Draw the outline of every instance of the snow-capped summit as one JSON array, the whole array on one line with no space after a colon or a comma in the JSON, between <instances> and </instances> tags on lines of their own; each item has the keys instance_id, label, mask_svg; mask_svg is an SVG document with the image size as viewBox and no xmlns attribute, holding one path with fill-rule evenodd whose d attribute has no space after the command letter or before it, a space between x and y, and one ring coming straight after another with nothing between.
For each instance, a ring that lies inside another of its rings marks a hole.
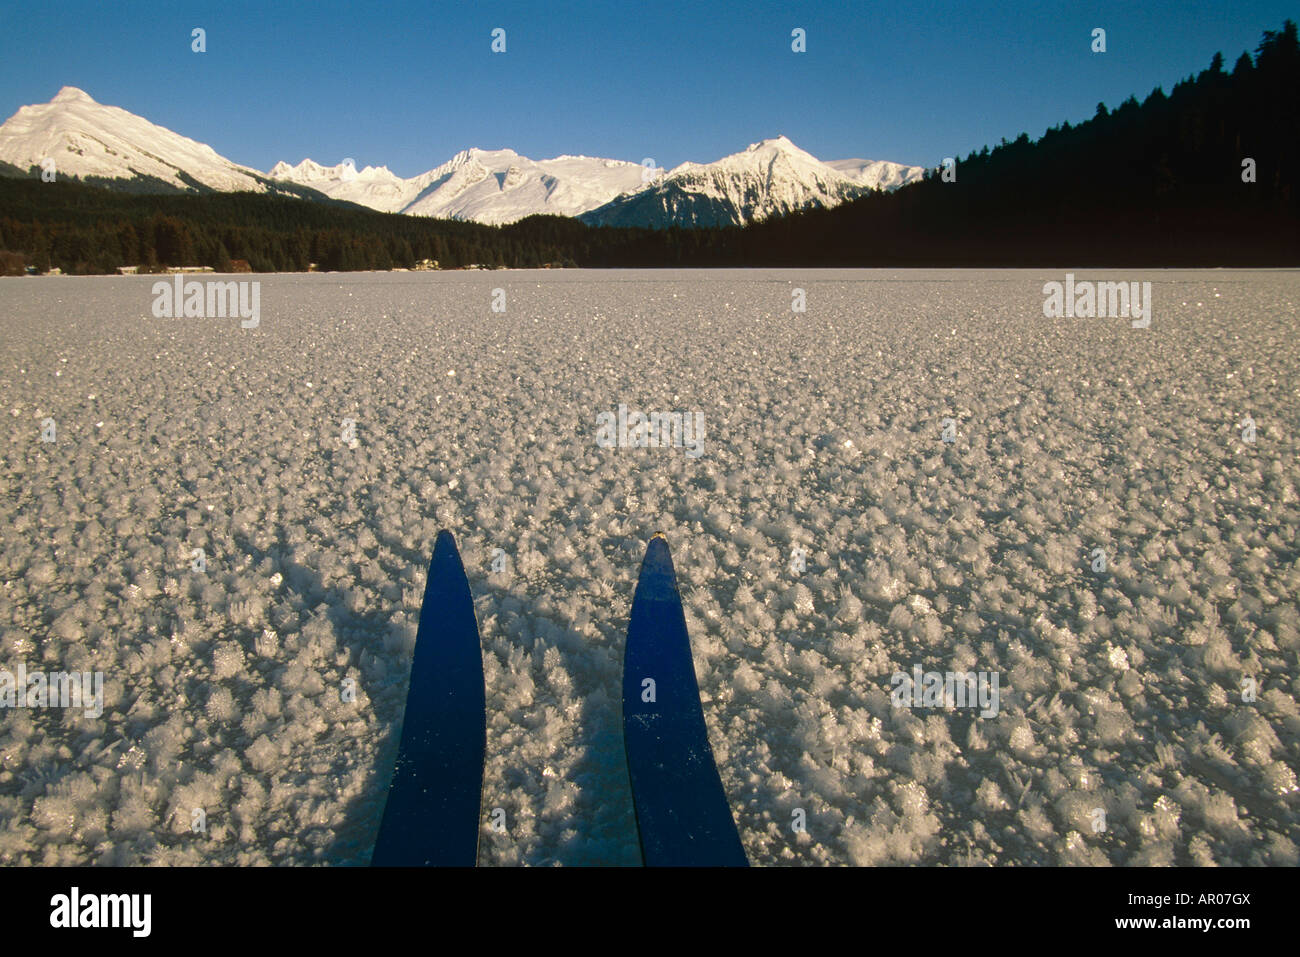
<instances>
[{"instance_id":1,"label":"snow-capped summit","mask_svg":"<svg viewBox=\"0 0 1300 957\"><path fill-rule=\"evenodd\" d=\"M750 144L744 151L727 156L712 163L683 163L669 172L668 179L704 172L708 175L717 174L756 174L796 179L805 183L838 178L828 177L826 164L800 148L783 135Z\"/></svg>"},{"instance_id":2,"label":"snow-capped summit","mask_svg":"<svg viewBox=\"0 0 1300 957\"><path fill-rule=\"evenodd\" d=\"M802 150L783 134L779 134L775 137L763 140L749 145L746 152L789 152L799 154L815 161L814 157Z\"/></svg>"},{"instance_id":3,"label":"snow-capped summit","mask_svg":"<svg viewBox=\"0 0 1300 957\"><path fill-rule=\"evenodd\" d=\"M235 164L205 145L164 128L120 108L102 105L81 89L65 85L49 103L22 107L0 127L0 159L23 170L53 160L56 174L123 180L152 178L179 189L193 189L195 184L218 191L266 191L267 187L257 171Z\"/></svg>"},{"instance_id":4,"label":"snow-capped summit","mask_svg":"<svg viewBox=\"0 0 1300 957\"><path fill-rule=\"evenodd\" d=\"M654 182L650 188L621 197L581 218L592 224L663 227L671 225L710 226L740 225L775 215L818 206L831 207L877 188L892 188L920 177L924 169L880 161L850 160L835 164L822 162L782 135L751 144L746 150L707 164L682 163Z\"/></svg>"},{"instance_id":5,"label":"snow-capped summit","mask_svg":"<svg viewBox=\"0 0 1300 957\"><path fill-rule=\"evenodd\" d=\"M51 102L58 102L79 101L89 103L96 103L85 91L78 88L70 86L66 86L61 88Z\"/></svg>"}]
</instances>

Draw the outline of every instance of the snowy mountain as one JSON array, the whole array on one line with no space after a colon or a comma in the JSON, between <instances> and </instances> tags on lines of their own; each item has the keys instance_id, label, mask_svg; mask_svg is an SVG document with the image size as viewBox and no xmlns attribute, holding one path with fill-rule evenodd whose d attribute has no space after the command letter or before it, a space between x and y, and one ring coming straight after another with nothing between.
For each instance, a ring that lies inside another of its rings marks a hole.
<instances>
[{"instance_id":1,"label":"snowy mountain","mask_svg":"<svg viewBox=\"0 0 1300 957\"><path fill-rule=\"evenodd\" d=\"M598 225L666 227L670 225L701 226L741 225L770 216L818 206L831 207L877 188L892 189L921 177L924 169L886 162L852 159L826 163L799 148L783 135L750 145L748 149L708 164L685 163L673 169L650 187L621 197L581 217L586 223Z\"/></svg>"},{"instance_id":2,"label":"snowy mountain","mask_svg":"<svg viewBox=\"0 0 1300 957\"><path fill-rule=\"evenodd\" d=\"M601 206L620 194L642 187L642 166L625 161L566 155L537 162L508 149L496 150L463 150L446 163L410 179L402 179L383 167L357 170L348 163L326 168L307 159L295 166L280 162L268 173L272 178L308 186L331 196L389 212L501 224L539 213L573 216Z\"/></svg>"},{"instance_id":3,"label":"snowy mountain","mask_svg":"<svg viewBox=\"0 0 1300 957\"><path fill-rule=\"evenodd\" d=\"M314 189L332 198L353 202L384 212L400 212L419 192L424 186L416 184L418 179L406 180L394 174L385 167L366 167L358 171L350 162L331 166L323 166L305 158L296 167L280 161L267 174L272 180L294 183Z\"/></svg>"},{"instance_id":4,"label":"snowy mountain","mask_svg":"<svg viewBox=\"0 0 1300 957\"><path fill-rule=\"evenodd\" d=\"M351 162L327 167L306 158L295 166L280 161L267 175L233 162L204 144L171 131L120 108L99 104L82 90L65 86L51 102L23 107L0 127L0 171L10 166L23 172L52 158L59 175L101 181L132 190L284 192L315 199L334 198L386 212L504 224L538 213L577 217L594 224L655 226L739 224L813 206L832 206L875 188L893 189L921 176L922 168L862 159L822 162L782 136L753 144L746 150L710 163L686 163L648 180L640 163L572 155L534 161L511 150L466 149L437 167L407 180L382 166L357 169Z\"/></svg>"},{"instance_id":5,"label":"snowy mountain","mask_svg":"<svg viewBox=\"0 0 1300 957\"><path fill-rule=\"evenodd\" d=\"M921 178L924 172L924 167L908 166L887 161L877 161L862 159L844 159L846 160L825 161L825 165L841 173L859 184L873 189L878 188L889 191Z\"/></svg>"},{"instance_id":6,"label":"snowy mountain","mask_svg":"<svg viewBox=\"0 0 1300 957\"><path fill-rule=\"evenodd\" d=\"M445 164L406 181L383 167L358 170L349 165L325 167L305 159L295 167L279 162L269 176L313 188L328 195L385 211L499 224L540 213L579 217L588 223L604 225L699 226L738 224L813 206L833 206L876 188L893 189L920 177L924 169L889 162L853 159L823 163L782 136L751 145L747 150L708 164L686 163L648 180L641 164L573 155L535 161L510 150L464 150Z\"/></svg>"},{"instance_id":7,"label":"snowy mountain","mask_svg":"<svg viewBox=\"0 0 1300 957\"><path fill-rule=\"evenodd\" d=\"M0 160L23 171L53 159L57 175L162 185L184 191L196 190L268 192L284 190L258 172L225 159L208 146L168 130L120 108L100 104L79 88L65 87L48 103L22 107L0 127Z\"/></svg>"}]
</instances>

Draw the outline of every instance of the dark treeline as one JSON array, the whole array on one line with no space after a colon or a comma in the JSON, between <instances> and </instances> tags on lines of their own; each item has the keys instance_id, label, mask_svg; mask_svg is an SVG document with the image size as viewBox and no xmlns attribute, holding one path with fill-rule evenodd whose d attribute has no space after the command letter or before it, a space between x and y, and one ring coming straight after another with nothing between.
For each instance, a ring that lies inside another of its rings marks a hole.
<instances>
[{"instance_id":1,"label":"dark treeline","mask_svg":"<svg viewBox=\"0 0 1300 957\"><path fill-rule=\"evenodd\" d=\"M1077 125L1063 123L1032 142L1026 134L957 160L955 182L943 182L936 167L922 182L887 195L876 194L831 210L817 210L752 226L745 231L742 255L746 264L1077 265L1295 265L1300 263L1300 55L1295 22L1287 20L1281 32L1266 32L1254 59L1244 52L1229 73L1218 53L1206 71L1177 83L1168 94L1157 87L1141 104L1132 96L1113 111L1099 103L1094 118ZM1243 182L1243 161L1254 160L1254 182Z\"/></svg>"},{"instance_id":2,"label":"dark treeline","mask_svg":"<svg viewBox=\"0 0 1300 957\"><path fill-rule=\"evenodd\" d=\"M1063 122L1033 142L1026 134L957 159L954 182L945 181L938 166L920 182L888 194L878 192L830 210L811 210L739 228L657 230L589 227L574 219L538 215L505 227L379 213L351 205L255 194L130 195L81 183L0 176L0 270L20 271L23 264L78 273L112 272L120 265L208 265L222 271L241 258L259 271L389 269L431 259L448 269L476 263L492 266L957 265L1295 265L1300 263L1300 51L1295 22L1288 20L1281 31L1266 31L1254 57L1243 52L1229 72L1218 54L1206 70L1175 85L1168 94L1158 87L1141 104L1133 96L1113 110L1099 103L1094 118L1076 125ZM1254 182L1243 181L1243 162L1254 163Z\"/></svg>"},{"instance_id":3,"label":"dark treeline","mask_svg":"<svg viewBox=\"0 0 1300 957\"><path fill-rule=\"evenodd\" d=\"M206 265L225 271L233 260L246 260L254 271L306 271L313 262L322 270L338 271L411 267L423 259L437 260L445 268L471 264L532 266L565 261L562 249L525 241L502 230L477 224L380 213L348 204L328 203L251 193L163 194L130 194L67 181L43 183L36 179L0 178L0 249L22 252L29 263L44 271L53 265L72 273L113 273L119 265L164 266Z\"/></svg>"}]
</instances>

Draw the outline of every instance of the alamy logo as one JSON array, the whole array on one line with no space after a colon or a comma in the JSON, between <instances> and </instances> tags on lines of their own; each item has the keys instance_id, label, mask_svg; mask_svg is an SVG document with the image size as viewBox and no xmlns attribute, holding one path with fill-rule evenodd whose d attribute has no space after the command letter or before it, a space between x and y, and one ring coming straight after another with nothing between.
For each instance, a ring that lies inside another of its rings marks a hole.
<instances>
[{"instance_id":1,"label":"alamy logo","mask_svg":"<svg viewBox=\"0 0 1300 957\"><path fill-rule=\"evenodd\" d=\"M178 273L173 282L159 281L152 286L152 294L156 297L152 308L155 318L241 318L241 327L247 329L257 328L260 323L260 281L185 281Z\"/></svg>"},{"instance_id":2,"label":"alamy logo","mask_svg":"<svg viewBox=\"0 0 1300 957\"><path fill-rule=\"evenodd\" d=\"M50 927L62 929L91 928L130 928L136 938L148 937L151 932L151 894L81 894L78 887L73 886L69 894L56 894L50 900L51 908Z\"/></svg>"},{"instance_id":3,"label":"alamy logo","mask_svg":"<svg viewBox=\"0 0 1300 957\"><path fill-rule=\"evenodd\" d=\"M596 441L600 448L686 447L686 457L697 458L703 453L703 412L655 412L648 414L635 410L629 411L625 404L620 404L617 413L602 410L596 417L597 432Z\"/></svg>"},{"instance_id":4,"label":"alamy logo","mask_svg":"<svg viewBox=\"0 0 1300 957\"><path fill-rule=\"evenodd\" d=\"M996 717L999 709L999 672L923 672L920 665L914 665L912 673L896 672L891 678L893 706L901 708L980 708L980 716L986 718Z\"/></svg>"},{"instance_id":5,"label":"alamy logo","mask_svg":"<svg viewBox=\"0 0 1300 957\"><path fill-rule=\"evenodd\" d=\"M103 714L103 672L58 672L48 673L41 671L28 672L25 663L19 663L15 673L0 669L0 708L84 708L87 716L97 718Z\"/></svg>"},{"instance_id":6,"label":"alamy logo","mask_svg":"<svg viewBox=\"0 0 1300 957\"><path fill-rule=\"evenodd\" d=\"M1051 280L1043 286L1044 297L1043 313L1046 318L1132 318L1132 328L1148 328L1151 320L1151 282L1109 282L1075 281L1073 273L1067 273L1064 284Z\"/></svg>"}]
</instances>

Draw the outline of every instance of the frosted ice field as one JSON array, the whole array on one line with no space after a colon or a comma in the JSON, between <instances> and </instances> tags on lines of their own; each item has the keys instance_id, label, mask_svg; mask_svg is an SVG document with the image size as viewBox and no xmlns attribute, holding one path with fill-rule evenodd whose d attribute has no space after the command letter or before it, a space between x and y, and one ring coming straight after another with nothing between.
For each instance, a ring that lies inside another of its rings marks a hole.
<instances>
[{"instance_id":1,"label":"frosted ice field","mask_svg":"<svg viewBox=\"0 0 1300 957\"><path fill-rule=\"evenodd\" d=\"M678 566L711 741L746 851L754 864L1299 864L1298 751L1300 271L1076 272L1079 278L1152 280L1152 327L1135 331L1125 319L1044 319L1042 286L1066 271L765 270L488 272L239 276L262 282L260 328L229 319L154 319L150 277L0 279L0 669L103 671L104 713L24 707L0 711L0 864L356 864L368 862L394 757L427 560L438 528L453 529L467 564L481 628L489 709L481 865L636 864L639 859L621 740L620 674L626 620L645 540L663 528ZM594 416L618 407L704 414L704 453L694 460L678 448L599 448ZM998 673L1000 713L893 707L890 675L913 669ZM791 313L793 287L807 290L807 313ZM493 832L487 815L504 808L506 833ZM941 442L943 418L956 420L956 442ZM490 310L494 288L506 290L506 313ZM205 550L207 572L191 570L192 549ZM1107 572L1091 570L1093 549L1107 552ZM45 418L58 427L54 443L39 440Z\"/></svg>"}]
</instances>

